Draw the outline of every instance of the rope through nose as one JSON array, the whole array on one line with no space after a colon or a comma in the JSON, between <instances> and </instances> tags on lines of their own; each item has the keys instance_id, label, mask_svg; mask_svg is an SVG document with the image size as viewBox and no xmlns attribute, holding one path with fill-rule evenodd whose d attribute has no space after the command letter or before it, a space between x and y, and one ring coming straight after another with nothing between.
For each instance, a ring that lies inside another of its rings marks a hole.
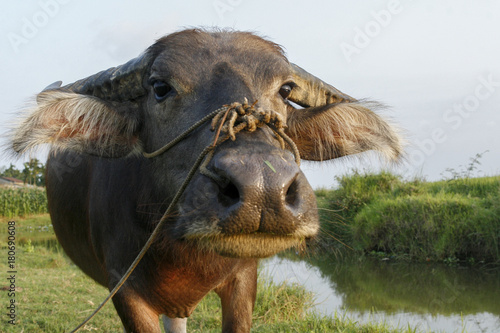
<instances>
[{"instance_id":1,"label":"rope through nose","mask_svg":"<svg viewBox=\"0 0 500 333\"><path fill-rule=\"evenodd\" d=\"M295 157L295 161L300 167L300 154L296 145L290 137L285 132L286 124L281 115L273 110L266 110L259 108L255 108L257 101L250 105L245 97L243 104L237 102L227 105L225 105L209 114L193 125L180 135L161 148L151 153L143 152L144 157L149 158L157 157L171 148L184 139L196 129L211 119L212 119L211 130L216 132L212 146L214 148L230 138L233 142L236 138L236 134L245 129L250 132L254 132L258 128L262 127L266 124L274 133L276 138L280 143L282 149L285 149L285 142L290 147ZM221 132L226 134L222 137L219 137ZM209 164L207 160L203 165ZM209 154L209 157L213 154Z\"/></svg>"},{"instance_id":2,"label":"rope through nose","mask_svg":"<svg viewBox=\"0 0 500 333\"><path fill-rule=\"evenodd\" d=\"M296 145L288 136L284 131L286 126L281 115L271 110L255 109L256 101L249 106L246 98L243 104L237 102L224 106L227 108L218 112L216 116L212 119L211 130L216 132L213 145L214 148L230 138L233 142L236 138L236 134L245 129L250 132L254 132L256 129L267 125L275 134L276 139L280 142L281 148L285 150L285 142L289 145L292 150L295 157L295 161L300 167L300 154ZM206 158L200 166L200 173L212 179L219 184L224 185L227 181L220 176L208 169L207 167L214 154L214 149L208 153ZM218 138L221 132L225 132L225 136Z\"/></svg>"}]
</instances>

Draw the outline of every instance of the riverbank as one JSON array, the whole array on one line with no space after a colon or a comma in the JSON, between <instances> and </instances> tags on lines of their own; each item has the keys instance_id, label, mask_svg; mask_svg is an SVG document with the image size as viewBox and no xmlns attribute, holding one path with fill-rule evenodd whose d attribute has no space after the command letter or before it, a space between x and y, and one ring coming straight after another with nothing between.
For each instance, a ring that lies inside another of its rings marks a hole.
<instances>
[{"instance_id":1,"label":"riverbank","mask_svg":"<svg viewBox=\"0 0 500 333\"><path fill-rule=\"evenodd\" d=\"M419 179L408 181L387 172L376 174L366 174L358 173L338 178L340 186L337 190L316 190L323 231L318 244L323 248L341 252L345 250L359 254L372 254L389 258L397 258L415 261L433 261L479 263L500 263L500 176L476 178L458 178L435 182L429 182Z\"/></svg>"}]
</instances>

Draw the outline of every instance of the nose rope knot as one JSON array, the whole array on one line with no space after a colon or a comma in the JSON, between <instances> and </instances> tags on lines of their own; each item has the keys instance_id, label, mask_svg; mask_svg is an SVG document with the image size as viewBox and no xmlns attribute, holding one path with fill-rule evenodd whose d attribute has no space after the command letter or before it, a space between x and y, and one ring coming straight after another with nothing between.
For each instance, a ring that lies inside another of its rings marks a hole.
<instances>
[{"instance_id":1,"label":"nose rope knot","mask_svg":"<svg viewBox=\"0 0 500 333\"><path fill-rule=\"evenodd\" d=\"M238 133L245 129L250 132L254 132L258 128L260 128L266 125L272 130L276 138L280 143L281 149L285 149L285 142L289 145L292 150L295 157L295 161L300 167L300 155L297 147L284 131L286 126L282 116L278 113L272 110L266 110L259 108L255 108L256 100L253 104L249 105L246 97L243 103L234 102L215 111L216 115L212 118L211 130L216 132L212 146L213 149L209 151L206 158L200 166L200 173L212 179L217 183L223 185L228 181L208 169L207 166L213 156L215 151L215 147L229 139L235 141L237 132ZM226 135L219 137L221 132Z\"/></svg>"},{"instance_id":2,"label":"nose rope knot","mask_svg":"<svg viewBox=\"0 0 500 333\"><path fill-rule=\"evenodd\" d=\"M184 139L196 129L212 118L211 130L216 132L213 143L210 147L213 149L230 138L233 142L236 138L236 134L245 129L250 132L254 132L258 128L262 127L266 125L272 130L282 149L285 149L285 142L290 147L295 157L295 161L300 167L300 154L296 145L290 137L285 133L286 125L281 115L273 110L265 110L261 108L255 108L257 101L250 105L248 104L248 100L245 98L243 103L235 102L231 104L224 105L203 118L177 137L159 149L151 153L143 152L143 156L147 158L151 158L159 156L171 148ZM204 165L208 164L211 157L204 163ZM220 137L221 131L226 135Z\"/></svg>"},{"instance_id":3,"label":"nose rope knot","mask_svg":"<svg viewBox=\"0 0 500 333\"><path fill-rule=\"evenodd\" d=\"M249 106L246 98L243 104L241 104L236 102L229 105L225 105L223 110L222 110L212 119L212 130L216 130L217 126L221 126L222 131L227 133L233 142L235 139L235 134L243 129L247 129L249 132L253 132L266 124L273 124L276 129L286 128L285 124L281 115L271 110L255 109L256 102ZM283 150L284 148L284 142L280 140ZM225 123L225 118L229 119ZM282 139L280 135L278 139Z\"/></svg>"}]
</instances>

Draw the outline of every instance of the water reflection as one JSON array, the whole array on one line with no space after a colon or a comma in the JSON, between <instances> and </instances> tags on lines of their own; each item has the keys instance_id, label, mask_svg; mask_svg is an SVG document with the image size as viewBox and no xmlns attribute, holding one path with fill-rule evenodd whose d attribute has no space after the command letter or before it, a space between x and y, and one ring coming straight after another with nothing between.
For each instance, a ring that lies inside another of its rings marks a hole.
<instances>
[{"instance_id":1,"label":"water reflection","mask_svg":"<svg viewBox=\"0 0 500 333\"><path fill-rule=\"evenodd\" d=\"M57 240L55 234L53 230L52 225L47 225L45 226L30 226L18 227L16 230L16 234L17 244L22 247L31 246L35 248L39 247L43 247L55 252L62 252L62 248L60 244Z\"/></svg>"},{"instance_id":2,"label":"water reflection","mask_svg":"<svg viewBox=\"0 0 500 333\"><path fill-rule=\"evenodd\" d=\"M328 315L338 312L347 312L347 317L363 321L384 321L396 326L406 327L409 322L411 326L424 330L451 332L460 332L464 326L468 332L500 332L500 271L468 267L451 267L435 264L397 263L355 258L340 260L333 258L310 259L306 262L298 259L282 259L275 257L264 262L264 268L278 283L285 280L302 284L317 295L317 310Z\"/></svg>"}]
</instances>

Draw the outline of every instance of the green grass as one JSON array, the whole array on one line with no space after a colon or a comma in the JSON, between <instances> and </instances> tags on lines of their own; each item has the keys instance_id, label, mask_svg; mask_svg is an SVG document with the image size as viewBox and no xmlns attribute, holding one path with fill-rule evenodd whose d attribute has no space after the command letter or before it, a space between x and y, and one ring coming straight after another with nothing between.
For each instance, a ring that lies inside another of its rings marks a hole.
<instances>
[{"instance_id":1,"label":"green grass","mask_svg":"<svg viewBox=\"0 0 500 333\"><path fill-rule=\"evenodd\" d=\"M484 199L443 192L434 195L430 194L392 198L382 198L363 208L354 219L353 228L354 238L361 247L368 250L376 250L388 253L406 253L412 258L420 258L443 259L453 257L464 259L473 258L479 260L490 261L499 260L500 217L486 208Z\"/></svg>"},{"instance_id":2,"label":"green grass","mask_svg":"<svg viewBox=\"0 0 500 333\"><path fill-rule=\"evenodd\" d=\"M76 327L77 323L82 320L100 303L107 293L106 289L93 282L68 261L64 255L41 247L35 247L34 252L28 253L20 248L17 253L18 268L16 276L16 301L18 305L17 316L17 325L13 327L2 320L0 331L5 332L67 332ZM103 310L86 328L88 330L99 327L101 332L119 332L121 324L112 306L106 306Z\"/></svg>"},{"instance_id":3,"label":"green grass","mask_svg":"<svg viewBox=\"0 0 500 333\"><path fill-rule=\"evenodd\" d=\"M339 178L340 188L336 190L321 190L316 192L324 231L323 239L336 238L340 241L330 247L339 247L340 242L355 250L363 252L379 251L405 257L414 260L448 260L453 259L495 262L500 261L500 176L476 178L459 178L447 181L429 182L420 179L405 181L399 177L386 172L378 174L365 174L357 173Z\"/></svg>"},{"instance_id":4,"label":"green grass","mask_svg":"<svg viewBox=\"0 0 500 333\"><path fill-rule=\"evenodd\" d=\"M5 319L0 322L0 332L68 332L74 328L89 315L106 296L108 291L86 276L73 264L68 259L59 248L47 248L39 242L28 242L16 248L16 282L17 326L8 325ZM311 311L314 301L313 295L298 284L276 283L266 276L259 276L257 299L255 307L252 332L370 332L377 333L400 332L414 332L411 328L395 329L384 323L359 324L343 315L336 315L332 318L318 315ZM219 298L211 292L199 305L188 321L188 332L221 332L221 312ZM108 304L81 331L110 332L122 332L121 324L112 304ZM28 220L16 219L16 226L27 227L30 222L33 228L47 225L47 215L42 215ZM6 262L2 261L1 270L7 272ZM4 245L1 250L6 250Z\"/></svg>"}]
</instances>

